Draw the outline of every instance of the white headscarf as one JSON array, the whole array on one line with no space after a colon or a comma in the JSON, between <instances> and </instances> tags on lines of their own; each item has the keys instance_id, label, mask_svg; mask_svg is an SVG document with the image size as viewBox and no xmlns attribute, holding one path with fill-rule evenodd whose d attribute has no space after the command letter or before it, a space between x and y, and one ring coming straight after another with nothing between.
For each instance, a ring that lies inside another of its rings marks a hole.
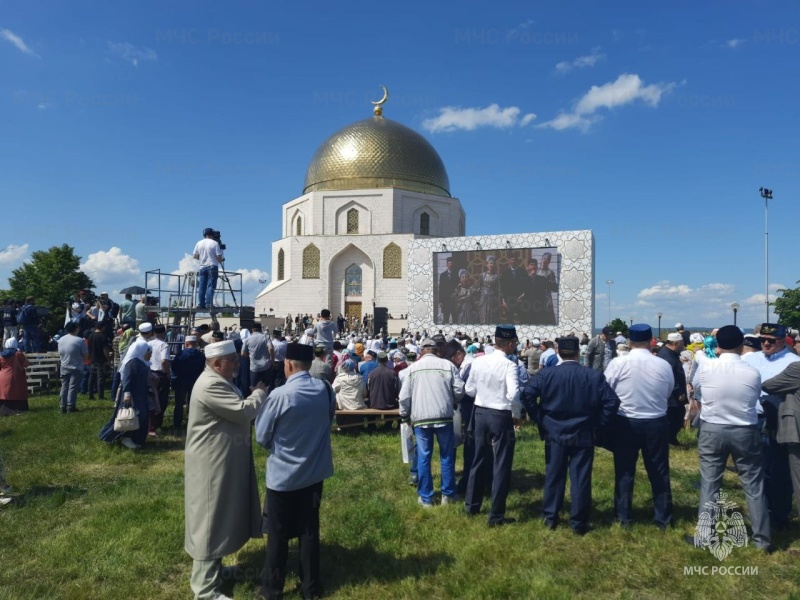
<instances>
[{"instance_id":1,"label":"white headscarf","mask_svg":"<svg viewBox=\"0 0 800 600\"><path fill-rule=\"evenodd\" d=\"M248 339L251 335L251 332L246 328L242 328L239 335L241 340L244 341Z\"/></svg>"},{"instance_id":2,"label":"white headscarf","mask_svg":"<svg viewBox=\"0 0 800 600\"><path fill-rule=\"evenodd\" d=\"M4 345L4 349L8 350L9 349L18 349L18 345L19 347L18 341L16 337L9 337L11 338L7 339Z\"/></svg>"},{"instance_id":3,"label":"white headscarf","mask_svg":"<svg viewBox=\"0 0 800 600\"><path fill-rule=\"evenodd\" d=\"M123 373L128 362L137 359L142 361L145 365L150 366L150 362L144 359L147 352L151 350L150 346L142 338L138 338L130 344L120 365L119 372Z\"/></svg>"}]
</instances>

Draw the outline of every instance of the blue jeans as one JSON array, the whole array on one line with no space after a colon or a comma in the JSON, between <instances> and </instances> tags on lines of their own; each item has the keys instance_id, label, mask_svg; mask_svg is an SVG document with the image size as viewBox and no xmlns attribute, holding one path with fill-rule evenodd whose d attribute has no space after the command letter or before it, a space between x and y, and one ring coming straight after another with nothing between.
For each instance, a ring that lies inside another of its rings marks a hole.
<instances>
[{"instance_id":1,"label":"blue jeans","mask_svg":"<svg viewBox=\"0 0 800 600\"><path fill-rule=\"evenodd\" d=\"M452 496L456 493L455 474L455 451L453 423L438 427L414 427L417 449L418 487L418 493L424 503L432 503L433 497L433 480L431 472L431 459L433 452L433 440L435 435L438 442L440 453L442 485L441 490L443 496Z\"/></svg>"},{"instance_id":2,"label":"blue jeans","mask_svg":"<svg viewBox=\"0 0 800 600\"><path fill-rule=\"evenodd\" d=\"M198 272L197 293L198 291L198 308L211 308L213 305L213 295L217 284L218 276L218 267L215 266L211 267L203 267Z\"/></svg>"},{"instance_id":3,"label":"blue jeans","mask_svg":"<svg viewBox=\"0 0 800 600\"><path fill-rule=\"evenodd\" d=\"M39 351L38 342L38 328L35 326L23 326L24 334L24 353L31 353Z\"/></svg>"},{"instance_id":4,"label":"blue jeans","mask_svg":"<svg viewBox=\"0 0 800 600\"><path fill-rule=\"evenodd\" d=\"M62 409L67 407L74 408L76 404L77 397L80 384L83 379L83 367L70 371L62 370L62 376L61 374L62 384L60 395L60 406Z\"/></svg>"}]
</instances>

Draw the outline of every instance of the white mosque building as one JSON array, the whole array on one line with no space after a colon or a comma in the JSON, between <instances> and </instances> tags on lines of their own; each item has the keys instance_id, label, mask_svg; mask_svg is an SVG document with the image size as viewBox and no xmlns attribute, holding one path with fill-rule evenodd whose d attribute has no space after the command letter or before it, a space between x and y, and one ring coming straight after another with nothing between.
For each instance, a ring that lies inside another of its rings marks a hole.
<instances>
[{"instance_id":1,"label":"white mosque building","mask_svg":"<svg viewBox=\"0 0 800 600\"><path fill-rule=\"evenodd\" d=\"M315 153L307 170L302 194L282 206L282 238L272 243L271 283L256 297L255 315L272 313L279 317L301 313L317 314L322 308L329 308L334 317L340 313L350 317L374 312L374 307L385 307L393 317L408 313L408 247L411 239L464 236L466 216L460 201L451 196L448 175L440 156L426 139L408 127L383 117L380 103L376 103L375 116L346 126L325 140Z\"/></svg>"}]
</instances>

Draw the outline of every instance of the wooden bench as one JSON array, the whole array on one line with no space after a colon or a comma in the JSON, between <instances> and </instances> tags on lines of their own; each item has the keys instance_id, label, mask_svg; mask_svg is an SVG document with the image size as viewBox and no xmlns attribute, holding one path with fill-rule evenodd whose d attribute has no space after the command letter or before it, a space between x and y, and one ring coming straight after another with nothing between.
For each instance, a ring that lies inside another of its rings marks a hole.
<instances>
[{"instance_id":1,"label":"wooden bench","mask_svg":"<svg viewBox=\"0 0 800 600\"><path fill-rule=\"evenodd\" d=\"M343 429L356 427L360 427L371 424L382 424L388 422L400 420L399 409L382 410L366 408L358 410L336 410L335 414L336 418L335 422L338 429ZM341 424L338 420L339 416L348 417L362 417L356 421Z\"/></svg>"}]
</instances>

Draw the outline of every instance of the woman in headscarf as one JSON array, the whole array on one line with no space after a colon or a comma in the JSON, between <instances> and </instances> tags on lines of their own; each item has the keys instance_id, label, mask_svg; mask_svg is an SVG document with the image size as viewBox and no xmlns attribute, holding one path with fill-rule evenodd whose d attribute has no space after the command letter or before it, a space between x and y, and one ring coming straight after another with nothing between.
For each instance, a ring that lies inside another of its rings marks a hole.
<instances>
[{"instance_id":1,"label":"woman in headscarf","mask_svg":"<svg viewBox=\"0 0 800 600\"><path fill-rule=\"evenodd\" d=\"M493 324L499 322L500 310L500 301L499 274L496 267L496 261L494 255L489 255L486 260L486 270L479 275L479 280L478 285L479 295L477 303L478 317L478 323L487 324Z\"/></svg>"},{"instance_id":2,"label":"woman in headscarf","mask_svg":"<svg viewBox=\"0 0 800 600\"><path fill-rule=\"evenodd\" d=\"M342 362L341 368L333 383L333 389L336 394L338 408L342 410L359 410L365 408L365 404L364 399L366 391L362 375L357 372L355 364L353 360L348 358Z\"/></svg>"},{"instance_id":3,"label":"woman in headscarf","mask_svg":"<svg viewBox=\"0 0 800 600\"><path fill-rule=\"evenodd\" d=\"M101 440L110 443L119 440L122 445L130 449L139 449L145 444L148 434L150 372L149 361L151 354L150 346L143 340L137 340L130 345L120 366L120 371L122 375L122 384L119 389L113 413L109 422L101 431L99 435ZM131 432L114 432L114 423L118 410L123 404L133 407L137 414L139 421L139 429Z\"/></svg>"},{"instance_id":4,"label":"woman in headscarf","mask_svg":"<svg viewBox=\"0 0 800 600\"><path fill-rule=\"evenodd\" d=\"M0 354L0 415L16 414L20 411L28 411L28 393L26 369L29 365L29 361L23 352L18 349L18 341L14 336L5 341L4 349Z\"/></svg>"},{"instance_id":5,"label":"woman in headscarf","mask_svg":"<svg viewBox=\"0 0 800 600\"><path fill-rule=\"evenodd\" d=\"M456 307L456 318L455 323L459 323L463 324L476 322L476 316L474 306L474 298L477 290L468 284L468 273L466 269L459 269L459 281L452 295L453 301Z\"/></svg>"}]
</instances>

